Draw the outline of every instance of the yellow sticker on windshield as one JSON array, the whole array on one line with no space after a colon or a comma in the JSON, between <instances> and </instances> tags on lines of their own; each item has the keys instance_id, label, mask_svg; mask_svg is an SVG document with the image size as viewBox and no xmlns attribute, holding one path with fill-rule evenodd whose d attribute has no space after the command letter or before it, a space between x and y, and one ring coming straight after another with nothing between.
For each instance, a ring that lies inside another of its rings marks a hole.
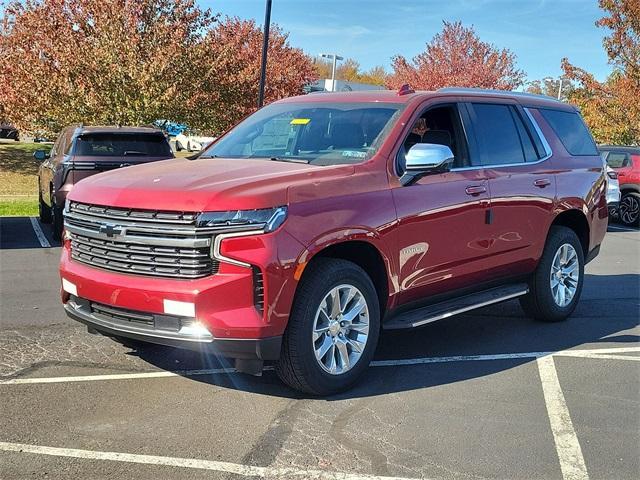
<instances>
[{"instance_id":1,"label":"yellow sticker on windshield","mask_svg":"<svg viewBox=\"0 0 640 480\"><path fill-rule=\"evenodd\" d=\"M291 120L290 125L305 125L309 123L311 119L307 118L295 118Z\"/></svg>"}]
</instances>

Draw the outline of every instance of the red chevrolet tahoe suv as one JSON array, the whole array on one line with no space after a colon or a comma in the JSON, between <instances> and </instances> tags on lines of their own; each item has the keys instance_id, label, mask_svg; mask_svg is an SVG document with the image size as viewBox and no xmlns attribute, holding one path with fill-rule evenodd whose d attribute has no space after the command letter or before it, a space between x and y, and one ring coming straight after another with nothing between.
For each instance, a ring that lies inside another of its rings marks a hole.
<instances>
[{"instance_id":1,"label":"red chevrolet tahoe suv","mask_svg":"<svg viewBox=\"0 0 640 480\"><path fill-rule=\"evenodd\" d=\"M380 330L412 328L493 303L518 297L529 316L546 321L562 321L574 311L583 287L585 264L597 255L607 227L606 183L602 159L576 108L549 98L523 94L463 89L417 92L404 88L396 92L323 93L285 99L259 110L216 141L196 159L176 159L99 174L77 184L66 200L64 245L61 260L62 298L68 316L88 325L90 332L206 351L234 359L237 370L258 374L266 361L274 361L279 378L294 388L317 395L348 389L365 370L373 357Z\"/></svg>"}]
</instances>

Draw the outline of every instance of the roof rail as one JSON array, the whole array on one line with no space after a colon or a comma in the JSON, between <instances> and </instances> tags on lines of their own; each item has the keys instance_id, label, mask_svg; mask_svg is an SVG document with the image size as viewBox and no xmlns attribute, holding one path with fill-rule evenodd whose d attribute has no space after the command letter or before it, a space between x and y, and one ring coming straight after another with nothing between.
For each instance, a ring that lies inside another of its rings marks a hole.
<instances>
[{"instance_id":1,"label":"roof rail","mask_svg":"<svg viewBox=\"0 0 640 480\"><path fill-rule=\"evenodd\" d=\"M550 100L559 103L564 103L559 100L551 96L524 92L520 92L501 90L461 87L446 87L438 89L439 92L452 93L481 93L502 96L516 96L526 98L533 98Z\"/></svg>"}]
</instances>

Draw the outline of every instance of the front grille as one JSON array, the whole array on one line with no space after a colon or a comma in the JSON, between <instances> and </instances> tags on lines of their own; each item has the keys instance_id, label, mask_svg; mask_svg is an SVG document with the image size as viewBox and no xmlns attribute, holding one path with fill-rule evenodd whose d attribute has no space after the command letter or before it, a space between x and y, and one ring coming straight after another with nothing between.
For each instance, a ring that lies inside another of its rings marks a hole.
<instances>
[{"instance_id":1,"label":"front grille","mask_svg":"<svg viewBox=\"0 0 640 480\"><path fill-rule=\"evenodd\" d=\"M139 210L100 206L71 202L65 216L65 227L71 239L71 255L73 260L94 267L124 273L147 276L192 279L204 277L218 272L219 262L211 258L211 246L213 236L218 229L197 227L196 223L197 217L196 213Z\"/></svg>"},{"instance_id":2,"label":"front grille","mask_svg":"<svg viewBox=\"0 0 640 480\"><path fill-rule=\"evenodd\" d=\"M72 258L82 263L120 272L154 276L190 278L197 278L217 273L219 263L211 259L208 248L188 248L149 246L106 240L70 233Z\"/></svg>"}]
</instances>

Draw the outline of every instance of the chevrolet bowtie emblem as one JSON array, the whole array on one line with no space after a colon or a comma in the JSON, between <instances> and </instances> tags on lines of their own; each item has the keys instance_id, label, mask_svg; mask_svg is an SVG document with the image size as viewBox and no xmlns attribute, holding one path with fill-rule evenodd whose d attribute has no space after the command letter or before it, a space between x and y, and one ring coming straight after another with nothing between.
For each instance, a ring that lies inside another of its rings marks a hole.
<instances>
[{"instance_id":1,"label":"chevrolet bowtie emblem","mask_svg":"<svg viewBox=\"0 0 640 480\"><path fill-rule=\"evenodd\" d=\"M119 227L115 225L111 224L108 224L100 226L99 232L104 234L108 237L111 238L115 236L119 235L122 233L122 229Z\"/></svg>"}]
</instances>

